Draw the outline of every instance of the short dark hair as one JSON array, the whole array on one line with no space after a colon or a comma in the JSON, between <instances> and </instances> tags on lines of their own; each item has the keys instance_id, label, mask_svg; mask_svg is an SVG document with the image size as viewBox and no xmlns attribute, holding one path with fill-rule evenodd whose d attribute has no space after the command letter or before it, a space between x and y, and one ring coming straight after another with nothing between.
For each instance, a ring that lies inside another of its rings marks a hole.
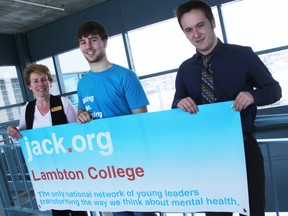
<instances>
[{"instance_id":1,"label":"short dark hair","mask_svg":"<svg viewBox=\"0 0 288 216\"><path fill-rule=\"evenodd\" d=\"M108 39L108 35L105 29L102 25L95 21L90 21L85 23L84 23L79 26L77 33L77 40L81 39L83 37L88 37L90 35L99 35L102 40L106 40Z\"/></svg>"},{"instance_id":2,"label":"short dark hair","mask_svg":"<svg viewBox=\"0 0 288 216\"><path fill-rule=\"evenodd\" d=\"M176 16L181 29L183 29L182 25L181 24L181 19L184 14L189 12L190 11L195 9L199 9L202 10L206 17L209 21L211 23L214 18L212 11L212 10L209 4L202 0L192 0L178 6L175 10L175 12L174 12Z\"/></svg>"}]
</instances>

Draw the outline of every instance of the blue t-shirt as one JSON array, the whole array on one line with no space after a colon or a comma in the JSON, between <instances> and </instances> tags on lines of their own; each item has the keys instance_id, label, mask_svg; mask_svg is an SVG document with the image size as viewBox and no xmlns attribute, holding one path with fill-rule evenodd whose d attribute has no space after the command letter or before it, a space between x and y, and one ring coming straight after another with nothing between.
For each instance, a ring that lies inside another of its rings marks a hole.
<instances>
[{"instance_id":1,"label":"blue t-shirt","mask_svg":"<svg viewBox=\"0 0 288 216\"><path fill-rule=\"evenodd\" d=\"M96 72L88 71L80 81L79 81L77 89L78 97L78 109L85 110L90 113L93 119L110 117L131 114L131 110L140 108L149 104L148 100L141 84L138 78L134 72L126 68L113 64L110 68L102 72Z\"/></svg>"}]
</instances>

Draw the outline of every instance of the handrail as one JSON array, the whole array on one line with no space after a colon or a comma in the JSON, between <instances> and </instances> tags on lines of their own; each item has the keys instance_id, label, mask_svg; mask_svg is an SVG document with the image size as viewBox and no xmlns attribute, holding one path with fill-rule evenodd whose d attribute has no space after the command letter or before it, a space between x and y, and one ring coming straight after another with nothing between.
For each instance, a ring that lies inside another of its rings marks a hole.
<instances>
[{"instance_id":1,"label":"handrail","mask_svg":"<svg viewBox=\"0 0 288 216\"><path fill-rule=\"evenodd\" d=\"M267 129L284 128L288 128L288 114L274 114L272 115L259 115L256 117L255 124L257 131L260 130L260 131L264 129L266 130Z\"/></svg>"}]
</instances>

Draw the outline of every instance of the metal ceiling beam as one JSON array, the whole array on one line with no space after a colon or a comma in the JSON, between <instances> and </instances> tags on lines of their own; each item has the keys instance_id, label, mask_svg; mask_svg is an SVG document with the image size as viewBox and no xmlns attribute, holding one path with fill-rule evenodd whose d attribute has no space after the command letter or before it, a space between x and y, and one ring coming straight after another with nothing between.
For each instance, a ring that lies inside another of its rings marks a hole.
<instances>
[{"instance_id":1,"label":"metal ceiling beam","mask_svg":"<svg viewBox=\"0 0 288 216\"><path fill-rule=\"evenodd\" d=\"M10 0L15 2L22 3L31 5L47 8L57 10L64 11L65 9L63 4L61 8L60 7L56 7L42 4L35 3L21 0Z\"/></svg>"}]
</instances>

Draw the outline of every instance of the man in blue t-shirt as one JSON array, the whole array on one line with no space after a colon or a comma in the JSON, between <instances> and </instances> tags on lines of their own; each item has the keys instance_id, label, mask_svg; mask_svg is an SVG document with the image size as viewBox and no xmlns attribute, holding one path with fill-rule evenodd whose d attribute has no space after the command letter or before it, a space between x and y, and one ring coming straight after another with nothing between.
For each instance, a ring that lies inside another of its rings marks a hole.
<instances>
[{"instance_id":1,"label":"man in blue t-shirt","mask_svg":"<svg viewBox=\"0 0 288 216\"><path fill-rule=\"evenodd\" d=\"M84 56L89 63L90 69L78 83L77 91L79 100L78 105L77 121L80 123L88 122L94 119L103 118L147 112L147 106L149 103L139 79L133 71L112 63L108 61L106 54L108 35L103 26L94 21L90 21L81 25L78 30L77 37L79 42L79 46ZM113 216L156 216L155 212L129 212L114 212Z\"/></svg>"},{"instance_id":2,"label":"man in blue t-shirt","mask_svg":"<svg viewBox=\"0 0 288 216\"><path fill-rule=\"evenodd\" d=\"M142 86L136 74L132 71L128 69L112 63L107 58L106 51L108 36L103 26L96 22L91 21L81 25L78 30L78 34L77 35L81 51L89 63L90 69L78 83L78 115L77 122L84 123L90 121L93 119L102 118L147 112L147 106L149 103Z\"/></svg>"}]
</instances>

